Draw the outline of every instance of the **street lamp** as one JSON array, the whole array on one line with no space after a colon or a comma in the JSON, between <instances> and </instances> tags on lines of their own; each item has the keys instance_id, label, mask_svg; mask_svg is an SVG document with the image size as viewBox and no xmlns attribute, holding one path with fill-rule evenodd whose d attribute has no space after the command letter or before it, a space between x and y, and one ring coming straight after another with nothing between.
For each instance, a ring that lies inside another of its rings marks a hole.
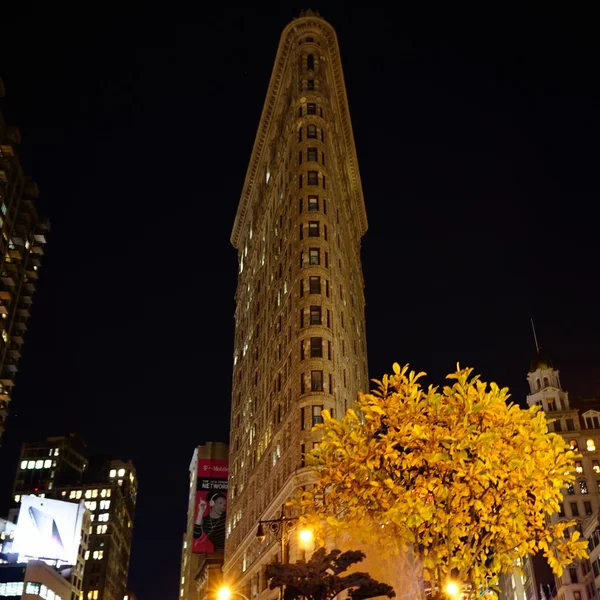
<instances>
[{"instance_id":1,"label":"street lamp","mask_svg":"<svg viewBox=\"0 0 600 600\"><path fill-rule=\"evenodd\" d=\"M461 593L461 589L458 583L450 579L445 586L445 591L448 596L454 600L458 599ZM221 600L226 600L225 598Z\"/></svg>"},{"instance_id":2,"label":"street lamp","mask_svg":"<svg viewBox=\"0 0 600 600\"><path fill-rule=\"evenodd\" d=\"M243 594L239 592L231 590L228 586L222 586L217 592L217 600L231 600L231 595L237 595L243 598L245 600L249 599Z\"/></svg>"},{"instance_id":3,"label":"street lamp","mask_svg":"<svg viewBox=\"0 0 600 600\"><path fill-rule=\"evenodd\" d=\"M281 514L278 518L266 520L260 520L256 534L256 539L262 543L266 538L264 526L267 526L272 532L281 545L281 564L287 563L286 548L286 543L289 532L296 528L299 517L289 517L285 515L285 505L282 505ZM302 548L307 550L312 545L313 535L312 531L308 529L302 529L299 533L299 540Z\"/></svg>"}]
</instances>

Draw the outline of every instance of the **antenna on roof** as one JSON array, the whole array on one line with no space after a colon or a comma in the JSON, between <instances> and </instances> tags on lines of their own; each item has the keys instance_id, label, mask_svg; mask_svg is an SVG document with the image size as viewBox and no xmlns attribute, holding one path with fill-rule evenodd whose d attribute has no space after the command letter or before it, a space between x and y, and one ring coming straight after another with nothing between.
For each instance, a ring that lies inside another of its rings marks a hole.
<instances>
[{"instance_id":1,"label":"antenna on roof","mask_svg":"<svg viewBox=\"0 0 600 600\"><path fill-rule=\"evenodd\" d=\"M536 350L538 354L540 350L537 337L534 323L533 318L531 318L531 322Z\"/></svg>"}]
</instances>

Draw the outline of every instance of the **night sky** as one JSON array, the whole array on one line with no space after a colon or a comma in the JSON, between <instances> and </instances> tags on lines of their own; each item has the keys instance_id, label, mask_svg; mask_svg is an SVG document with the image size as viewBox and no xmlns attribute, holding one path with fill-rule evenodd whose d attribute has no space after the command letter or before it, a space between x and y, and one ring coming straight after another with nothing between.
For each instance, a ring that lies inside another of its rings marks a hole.
<instances>
[{"instance_id":1,"label":"night sky","mask_svg":"<svg viewBox=\"0 0 600 600\"><path fill-rule=\"evenodd\" d=\"M129 583L141 600L177 600L180 546L186 519L189 463L195 444L228 440L237 260L229 239L281 31L303 5L243 5L148 1L111 4L12 3L3 7L0 25L0 73L6 85L5 118L22 129L21 162L41 187L40 207L53 221L0 458L1 504L7 504L21 442L72 431L83 433L92 450L134 460L141 481ZM393 361L409 362L437 382L459 362L512 389L517 402L525 399L527 366L535 351L529 319L534 317L542 349L552 357L572 397L600 393L599 233L599 48L591 2L568 6L569 14L538 7L535 13L503 3L397 3L396 8L323 2L317 7L338 31L369 223L363 246L369 367L372 378L390 371Z\"/></svg>"}]
</instances>

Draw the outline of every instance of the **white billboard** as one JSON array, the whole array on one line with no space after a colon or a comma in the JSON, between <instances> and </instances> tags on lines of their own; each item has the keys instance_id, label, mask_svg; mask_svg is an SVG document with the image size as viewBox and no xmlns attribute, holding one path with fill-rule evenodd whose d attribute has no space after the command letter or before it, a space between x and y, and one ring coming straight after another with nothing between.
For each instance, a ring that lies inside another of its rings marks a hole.
<instances>
[{"instance_id":1,"label":"white billboard","mask_svg":"<svg viewBox=\"0 0 600 600\"><path fill-rule=\"evenodd\" d=\"M55 560L72 565L76 564L81 539L83 515L85 510L83 502L79 503L64 502L30 495L22 497L12 550L13 552L25 557L38 559Z\"/></svg>"}]
</instances>

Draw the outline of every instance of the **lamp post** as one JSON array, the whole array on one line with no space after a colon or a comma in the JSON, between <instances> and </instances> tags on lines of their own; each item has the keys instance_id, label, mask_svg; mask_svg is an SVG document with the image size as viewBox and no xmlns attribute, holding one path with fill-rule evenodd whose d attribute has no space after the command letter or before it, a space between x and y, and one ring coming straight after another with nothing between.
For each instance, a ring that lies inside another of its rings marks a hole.
<instances>
[{"instance_id":1,"label":"lamp post","mask_svg":"<svg viewBox=\"0 0 600 600\"><path fill-rule=\"evenodd\" d=\"M285 564L289 561L286 551L286 542L289 534L297 525L299 517L289 517L285 515L285 504L282 505L281 514L278 518L259 521L256 538L259 542L263 542L266 538L264 526L271 530L281 545L281 564ZM301 543L305 548L312 543L312 531L306 529L300 531L300 539ZM280 589L280 600L283 600L284 594L283 585Z\"/></svg>"},{"instance_id":2,"label":"lamp post","mask_svg":"<svg viewBox=\"0 0 600 600\"><path fill-rule=\"evenodd\" d=\"M237 591L232 590L226 586L222 586L217 592L217 600L231 600L231 595L235 595L239 596L245 600L249 600L245 595Z\"/></svg>"}]
</instances>

